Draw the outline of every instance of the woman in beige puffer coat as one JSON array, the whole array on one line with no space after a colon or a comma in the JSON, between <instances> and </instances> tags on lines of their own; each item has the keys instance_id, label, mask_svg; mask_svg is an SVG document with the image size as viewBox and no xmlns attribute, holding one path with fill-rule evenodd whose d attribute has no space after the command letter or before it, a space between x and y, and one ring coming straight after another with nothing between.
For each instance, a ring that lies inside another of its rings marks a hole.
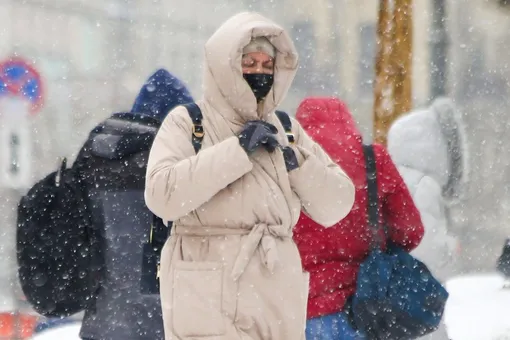
<instances>
[{"instance_id":1,"label":"woman in beige puffer coat","mask_svg":"<svg viewBox=\"0 0 510 340\"><path fill-rule=\"evenodd\" d=\"M297 121L292 120L295 143L289 145L285 132L274 111L289 89L297 68L297 55L291 39L281 27L256 13L241 13L228 20L214 33L205 46L204 98L197 103L202 110L205 135L201 151L196 155L190 139L193 125L185 108L176 108L167 116L153 144L148 163L145 194L147 206L165 221L174 221L172 233L162 252L161 269L161 295L166 339L250 339L297 340L304 339L308 285L308 275L302 272L299 254L291 236L302 208L313 220L330 227L348 214L354 201L354 187L349 178L304 132Z\"/></svg>"}]
</instances>

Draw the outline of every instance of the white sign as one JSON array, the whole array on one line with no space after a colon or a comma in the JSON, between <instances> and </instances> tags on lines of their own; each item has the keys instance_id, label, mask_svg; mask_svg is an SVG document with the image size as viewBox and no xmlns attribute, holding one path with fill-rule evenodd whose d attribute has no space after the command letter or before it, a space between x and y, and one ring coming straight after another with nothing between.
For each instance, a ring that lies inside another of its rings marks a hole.
<instances>
[{"instance_id":1,"label":"white sign","mask_svg":"<svg viewBox=\"0 0 510 340\"><path fill-rule=\"evenodd\" d=\"M31 180L32 168L31 164L32 158L32 144L31 131L29 117L29 103L21 98L9 97L5 97L0 100L0 185L5 188L18 189L23 189L28 188L31 184Z\"/></svg>"}]
</instances>

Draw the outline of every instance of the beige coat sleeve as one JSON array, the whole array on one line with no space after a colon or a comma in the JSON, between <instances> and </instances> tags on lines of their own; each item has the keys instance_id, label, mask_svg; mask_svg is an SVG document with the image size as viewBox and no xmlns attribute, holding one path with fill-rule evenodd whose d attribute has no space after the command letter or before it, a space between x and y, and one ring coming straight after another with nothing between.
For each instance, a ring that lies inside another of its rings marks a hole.
<instances>
[{"instance_id":1,"label":"beige coat sleeve","mask_svg":"<svg viewBox=\"0 0 510 340\"><path fill-rule=\"evenodd\" d=\"M247 155L240 145L237 138L233 136L213 146L203 149L196 155L191 142L192 130L192 124L184 107L178 107L168 115L157 134L149 155L146 178L145 199L148 208L155 214L166 221L174 221L192 212L210 199L221 190L250 171L253 166Z\"/></svg>"},{"instance_id":2,"label":"beige coat sleeve","mask_svg":"<svg viewBox=\"0 0 510 340\"><path fill-rule=\"evenodd\" d=\"M299 167L289 173L291 185L295 193L300 197L304 211L316 222L326 227L334 225L349 213L354 203L355 189L351 180L339 166L331 160L324 150L307 135L297 121L293 120L293 128L296 139L296 143L294 149L298 158Z\"/></svg>"}]
</instances>

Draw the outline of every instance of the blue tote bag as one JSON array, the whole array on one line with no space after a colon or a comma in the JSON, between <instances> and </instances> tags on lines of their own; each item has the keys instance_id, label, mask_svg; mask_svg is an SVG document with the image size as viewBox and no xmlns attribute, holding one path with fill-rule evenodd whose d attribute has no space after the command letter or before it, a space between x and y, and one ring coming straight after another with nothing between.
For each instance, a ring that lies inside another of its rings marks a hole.
<instances>
[{"instance_id":1,"label":"blue tote bag","mask_svg":"<svg viewBox=\"0 0 510 340\"><path fill-rule=\"evenodd\" d=\"M379 236L381 227L379 223L378 198L375 158L372 146L365 145L364 149L367 173L368 199L368 213L369 225L372 231L372 240L371 251L365 261L361 264L358 275L356 291L352 299L352 319L355 327L370 339L379 340L411 340L435 331L439 326L448 297L448 293L445 289L433 276L426 266L401 248L389 243L385 252L381 250L382 246L386 241Z\"/></svg>"}]
</instances>

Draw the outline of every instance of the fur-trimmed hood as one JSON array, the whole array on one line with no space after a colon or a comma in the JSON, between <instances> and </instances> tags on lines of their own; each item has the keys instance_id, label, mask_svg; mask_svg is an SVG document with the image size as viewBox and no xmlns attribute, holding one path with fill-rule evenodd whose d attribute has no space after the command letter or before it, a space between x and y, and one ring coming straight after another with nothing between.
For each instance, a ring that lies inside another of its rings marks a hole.
<instances>
[{"instance_id":1,"label":"fur-trimmed hood","mask_svg":"<svg viewBox=\"0 0 510 340\"><path fill-rule=\"evenodd\" d=\"M438 182L442 189L445 199L459 198L469 178L469 150L467 142L465 125L462 114L449 98L438 98L427 108L413 111L398 119L392 126L388 135L388 151L397 165L411 168L431 177Z\"/></svg>"}]
</instances>

